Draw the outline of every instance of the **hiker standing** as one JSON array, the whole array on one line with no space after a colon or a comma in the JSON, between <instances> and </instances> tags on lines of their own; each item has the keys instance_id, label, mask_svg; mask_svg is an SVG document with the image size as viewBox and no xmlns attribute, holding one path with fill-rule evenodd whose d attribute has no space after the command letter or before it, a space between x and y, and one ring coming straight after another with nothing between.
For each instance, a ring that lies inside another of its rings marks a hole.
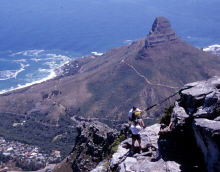
<instances>
[{"instance_id":1,"label":"hiker standing","mask_svg":"<svg viewBox=\"0 0 220 172\"><path fill-rule=\"evenodd\" d=\"M130 129L132 134L132 142L131 151L135 152L134 151L134 147L136 139L137 140L139 145L139 149L141 153L142 152L141 137L140 132L144 126L144 123L142 119L135 119L131 125Z\"/></svg>"},{"instance_id":2,"label":"hiker standing","mask_svg":"<svg viewBox=\"0 0 220 172\"><path fill-rule=\"evenodd\" d=\"M129 111L128 116L129 120L132 122L130 128L130 130L132 134L132 142L131 151L134 152L134 147L136 139L137 140L139 144L140 153L142 150L141 139L140 132L144 126L144 123L142 119L141 118L141 112L144 112L142 111L138 108L136 106L132 106L134 107Z\"/></svg>"},{"instance_id":3,"label":"hiker standing","mask_svg":"<svg viewBox=\"0 0 220 172\"><path fill-rule=\"evenodd\" d=\"M140 118L141 116L140 117L142 111L138 108L135 106L133 106L132 109L131 108L128 114L128 117L130 121L133 121L135 117L136 116Z\"/></svg>"}]
</instances>

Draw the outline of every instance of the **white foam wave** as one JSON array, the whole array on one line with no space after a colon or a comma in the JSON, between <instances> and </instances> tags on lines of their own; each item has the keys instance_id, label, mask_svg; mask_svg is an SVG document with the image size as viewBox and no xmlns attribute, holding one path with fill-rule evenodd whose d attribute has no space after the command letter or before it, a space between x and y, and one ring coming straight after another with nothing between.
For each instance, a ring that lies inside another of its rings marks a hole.
<instances>
[{"instance_id":1,"label":"white foam wave","mask_svg":"<svg viewBox=\"0 0 220 172\"><path fill-rule=\"evenodd\" d=\"M18 84L16 88L12 87L9 89L8 90L4 90L0 91L0 94L3 94L7 92L23 88L27 87L32 85L41 83L54 78L56 77L56 74L54 70L51 70L50 73L50 75L44 78L43 79L28 83L24 84L25 85Z\"/></svg>"},{"instance_id":2,"label":"white foam wave","mask_svg":"<svg viewBox=\"0 0 220 172\"><path fill-rule=\"evenodd\" d=\"M42 61L44 59L36 58L31 58L32 61L37 62Z\"/></svg>"},{"instance_id":3,"label":"white foam wave","mask_svg":"<svg viewBox=\"0 0 220 172\"><path fill-rule=\"evenodd\" d=\"M44 58L47 60L61 60L63 62L69 61L70 59L70 57L64 55L56 54L46 54L48 55L46 56L50 58Z\"/></svg>"},{"instance_id":4,"label":"white foam wave","mask_svg":"<svg viewBox=\"0 0 220 172\"><path fill-rule=\"evenodd\" d=\"M203 51L210 52L211 52L215 54L219 54L220 52L220 45L218 44L213 44L215 45L211 45L206 48L203 48Z\"/></svg>"},{"instance_id":5,"label":"white foam wave","mask_svg":"<svg viewBox=\"0 0 220 172\"><path fill-rule=\"evenodd\" d=\"M39 67L38 72L47 72L48 74L48 76L41 79L37 79L33 81L33 75L31 74L26 74L27 78L30 77L30 79L27 79L25 80L29 82L23 85L19 84L15 87L12 87L8 89L1 90L0 93L1 94L3 94L7 92L23 88L36 84L41 83L54 78L56 77L58 73L57 72L59 68L68 63L72 59L69 57L64 55L48 53L41 53L45 51L46 50L29 50L27 51L18 52L14 54L11 55L15 56L15 55L34 56L30 60L37 62L40 61L45 61L44 65L45 65L49 66L49 69L40 68ZM28 65L25 65L21 63L21 69L17 70L0 71L0 79L4 80L12 78L16 78L18 74L24 70ZM34 57L38 55L39 55L39 53L42 58L38 57ZM1 77L2 75L2 79Z\"/></svg>"},{"instance_id":6,"label":"white foam wave","mask_svg":"<svg viewBox=\"0 0 220 172\"><path fill-rule=\"evenodd\" d=\"M14 62L20 62L18 63L22 62L25 63L26 61L26 59L17 59L19 60L14 60Z\"/></svg>"},{"instance_id":7,"label":"white foam wave","mask_svg":"<svg viewBox=\"0 0 220 172\"><path fill-rule=\"evenodd\" d=\"M96 56L102 56L103 54L104 53L93 51L95 52L92 52L90 53Z\"/></svg>"},{"instance_id":8,"label":"white foam wave","mask_svg":"<svg viewBox=\"0 0 220 172\"><path fill-rule=\"evenodd\" d=\"M51 70L39 68L38 71L41 72L49 72Z\"/></svg>"},{"instance_id":9,"label":"white foam wave","mask_svg":"<svg viewBox=\"0 0 220 172\"><path fill-rule=\"evenodd\" d=\"M47 54L47 56L48 58L43 59L47 62L43 63L48 66L49 66L50 69L56 69L66 64L70 61L71 57L70 59L68 56L61 55L59 54Z\"/></svg>"},{"instance_id":10,"label":"white foam wave","mask_svg":"<svg viewBox=\"0 0 220 172\"><path fill-rule=\"evenodd\" d=\"M215 45L211 45L205 48L203 48L203 51L208 52L212 54L214 54L220 56L220 45L218 44L213 44Z\"/></svg>"},{"instance_id":11,"label":"white foam wave","mask_svg":"<svg viewBox=\"0 0 220 172\"><path fill-rule=\"evenodd\" d=\"M37 62L41 61L56 60L69 61L70 59L70 57L58 54L52 54L48 53L50 54L45 54L46 58L31 58L32 61Z\"/></svg>"},{"instance_id":12,"label":"white foam wave","mask_svg":"<svg viewBox=\"0 0 220 172\"><path fill-rule=\"evenodd\" d=\"M20 66L21 64L21 68L18 70L8 70L0 71L0 80L7 80L12 78L16 78L18 74L25 70L26 69L24 68L29 66L29 64L25 65L21 63Z\"/></svg>"},{"instance_id":13,"label":"white foam wave","mask_svg":"<svg viewBox=\"0 0 220 172\"><path fill-rule=\"evenodd\" d=\"M37 56L41 53L45 51L46 50L25 50L27 51L22 51L15 53L11 54L11 56L21 55L26 56Z\"/></svg>"}]
</instances>

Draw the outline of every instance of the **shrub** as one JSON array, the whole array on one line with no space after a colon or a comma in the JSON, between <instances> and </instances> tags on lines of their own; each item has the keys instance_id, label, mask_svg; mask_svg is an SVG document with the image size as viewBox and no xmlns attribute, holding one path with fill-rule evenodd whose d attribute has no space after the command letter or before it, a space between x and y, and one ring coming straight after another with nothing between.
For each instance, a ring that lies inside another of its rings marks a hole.
<instances>
[{"instance_id":1,"label":"shrub","mask_svg":"<svg viewBox=\"0 0 220 172\"><path fill-rule=\"evenodd\" d=\"M115 153L117 150L120 143L124 140L125 140L125 135L123 134L116 139L115 140L109 147L109 148L111 155Z\"/></svg>"},{"instance_id":2,"label":"shrub","mask_svg":"<svg viewBox=\"0 0 220 172\"><path fill-rule=\"evenodd\" d=\"M159 122L160 124L163 123L167 125L169 125L171 116L174 106L174 104L169 105L171 106L165 108L164 111L163 115L160 117Z\"/></svg>"}]
</instances>

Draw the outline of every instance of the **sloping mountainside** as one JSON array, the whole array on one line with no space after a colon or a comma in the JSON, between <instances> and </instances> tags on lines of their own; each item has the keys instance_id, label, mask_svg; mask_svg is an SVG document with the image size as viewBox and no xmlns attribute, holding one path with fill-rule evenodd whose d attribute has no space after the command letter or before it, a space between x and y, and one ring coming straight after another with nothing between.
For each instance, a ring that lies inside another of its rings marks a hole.
<instances>
[{"instance_id":1,"label":"sloping mountainside","mask_svg":"<svg viewBox=\"0 0 220 172\"><path fill-rule=\"evenodd\" d=\"M73 138L72 128L66 125L72 125L70 118L73 116L81 116L95 118L108 123L114 120L121 121L127 118L127 112L133 104L143 108L158 102L173 93L185 83L208 78L214 75L220 75L220 57L202 51L190 45L179 38L171 27L170 22L165 17L157 17L152 26L152 28L146 38L133 42L132 44L110 50L101 56L91 56L78 59L71 62L58 71L59 75L55 79L1 95L0 96L0 111L1 125L0 124L1 135L14 139L24 140L30 144L30 136L34 137L32 144L36 140L46 145L50 146L50 142L58 135L62 135L62 139L57 143L60 148L63 139L67 142L71 142ZM19 123L23 118L27 120L27 124L32 126L30 130L21 126L18 128L11 127L14 122ZM161 108L152 110L147 114L154 118L161 113ZM51 132L49 134L43 135L52 127L56 128L56 133ZM46 138L47 144L38 140ZM71 139L69 139L69 132L71 135ZM35 129L39 129L36 134ZM19 132L21 136L18 139ZM28 121L32 122L30 125Z\"/></svg>"},{"instance_id":2,"label":"sloping mountainside","mask_svg":"<svg viewBox=\"0 0 220 172\"><path fill-rule=\"evenodd\" d=\"M76 143L73 150L66 159L65 159L54 168L54 172L90 171L95 172L105 172L109 171L126 172L175 172L216 172L220 171L220 77L214 77L208 80L186 84L192 88L180 92L180 99L175 102L170 111L163 119L164 125L173 121L170 130L165 128L161 131L161 124L154 124L143 129L140 133L142 141L142 152L140 152L138 143L135 144L134 154L130 154L131 142L131 136L127 135L128 127L124 127L119 133L98 122L83 123L78 129L78 135L76 139Z\"/></svg>"},{"instance_id":3,"label":"sloping mountainside","mask_svg":"<svg viewBox=\"0 0 220 172\"><path fill-rule=\"evenodd\" d=\"M129 45L113 49L98 57L88 57L79 59L72 62L65 66L63 70L64 72L60 77L46 82L19 90L0 96L0 112L6 113L23 114L30 115L34 113L41 114L43 122L51 122L55 124L64 113L84 115L86 117L94 117L116 119L126 118L125 114L132 105L137 105L143 108L156 102L176 91L181 86L185 83L208 78L211 76L220 74L220 57L208 54L190 45L179 38L172 29L168 19L161 17L157 17L147 37L136 41Z\"/></svg>"}]
</instances>

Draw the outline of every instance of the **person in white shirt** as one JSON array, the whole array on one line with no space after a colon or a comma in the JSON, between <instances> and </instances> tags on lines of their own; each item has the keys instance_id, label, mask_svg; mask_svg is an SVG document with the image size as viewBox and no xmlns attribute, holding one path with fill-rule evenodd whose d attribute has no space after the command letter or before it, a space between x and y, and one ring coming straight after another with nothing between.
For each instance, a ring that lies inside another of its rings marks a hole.
<instances>
[{"instance_id":1,"label":"person in white shirt","mask_svg":"<svg viewBox=\"0 0 220 172\"><path fill-rule=\"evenodd\" d=\"M142 152L141 138L140 133L140 132L144 126L144 123L142 119L136 119L132 124L130 128L132 135L132 142L131 151L134 152L134 147L136 139L137 140L139 145L140 152Z\"/></svg>"}]
</instances>

